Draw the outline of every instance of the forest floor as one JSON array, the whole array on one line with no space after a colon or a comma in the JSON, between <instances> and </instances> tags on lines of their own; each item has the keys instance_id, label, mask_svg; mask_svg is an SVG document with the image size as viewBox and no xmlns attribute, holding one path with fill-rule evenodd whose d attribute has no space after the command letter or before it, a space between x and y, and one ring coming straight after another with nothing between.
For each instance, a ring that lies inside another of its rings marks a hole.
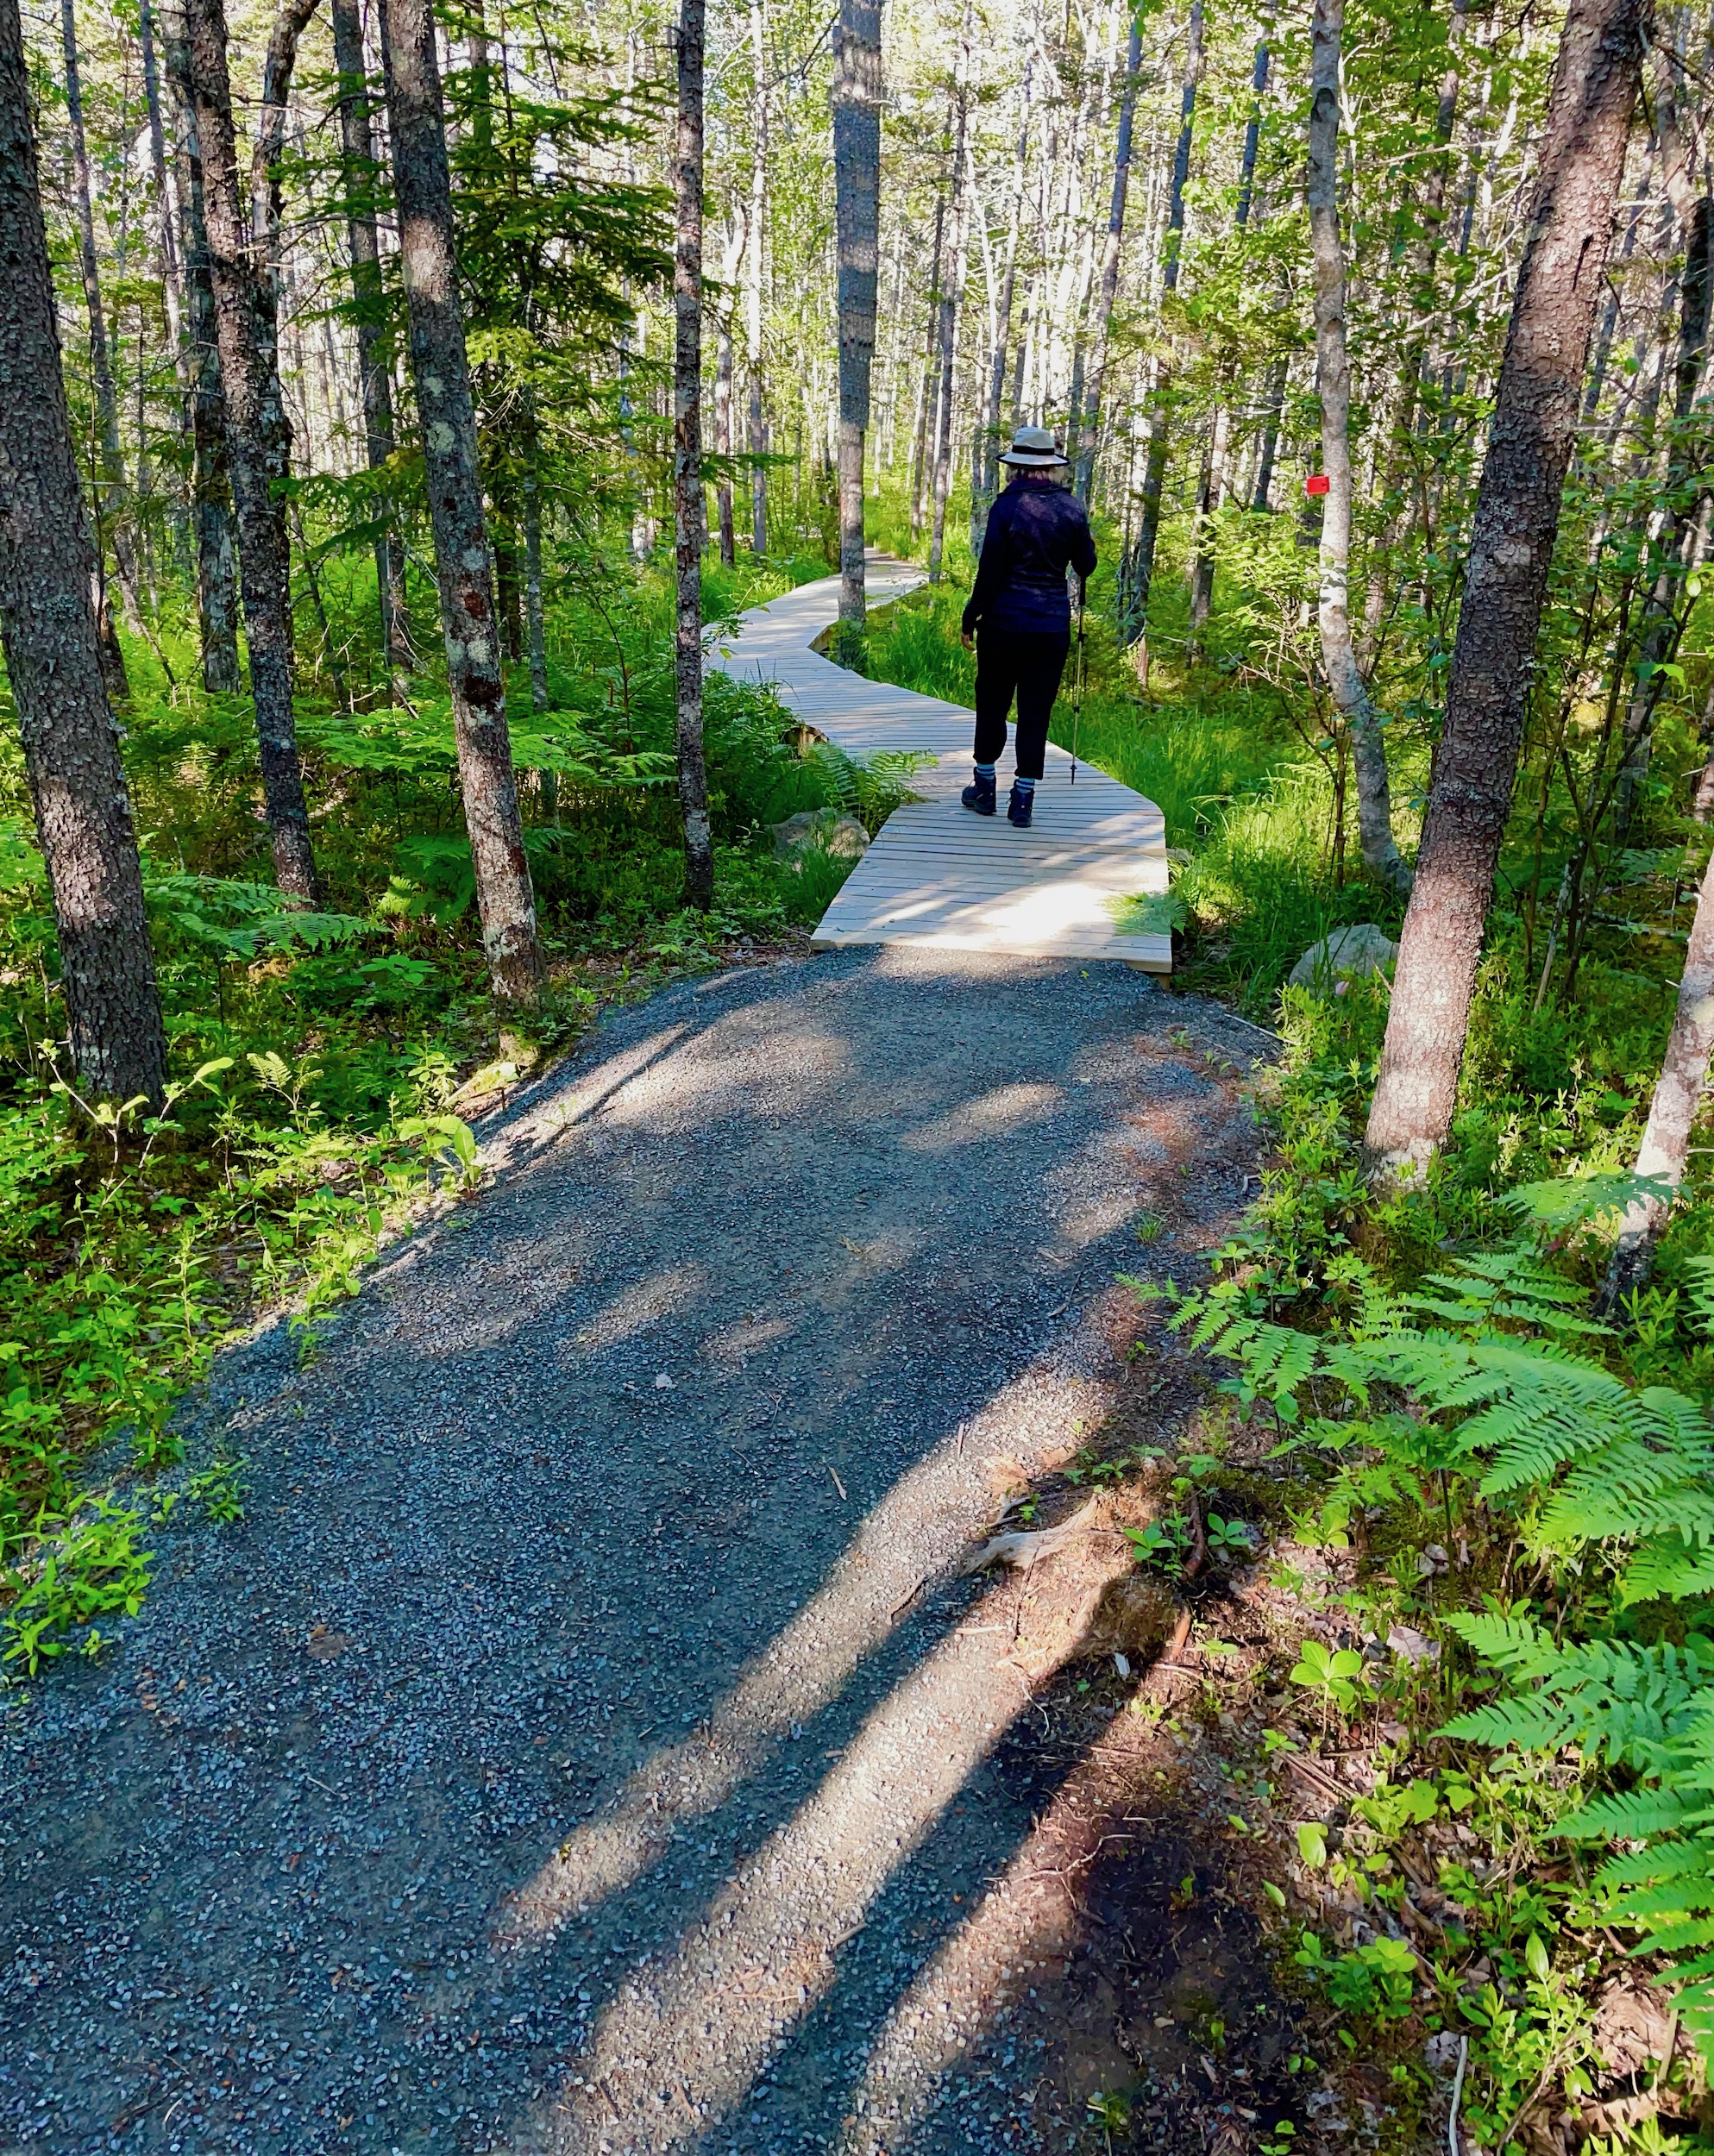
<instances>
[{"instance_id":1,"label":"forest floor","mask_svg":"<svg viewBox=\"0 0 1714 2156\"><path fill-rule=\"evenodd\" d=\"M1222 1734L1245 1743L1243 1720L1177 1712L1173 1597L1130 1561L1121 1493L1088 1471L1103 1448L1173 1443L1205 1380L1156 1340L1115 1275L1191 1277L1241 1210L1258 1145L1241 1084L1265 1038L1211 1002L1165 993L1132 969L878 951L755 965L667 992L617 1018L483 1130L489 1183L385 1255L359 1299L308 1336L277 1321L224 1357L184 1420L192 1457L242 1452L249 1497L240 1525L165 1527L155 1589L108 1654L9 1695L0 1737L0 2150L255 2152L843 2152L1274 2148L1304 2009L1273 1989ZM966 1570L1009 1501L1058 1474L1082 1515L1071 1545L1033 1571Z\"/></svg>"}]
</instances>

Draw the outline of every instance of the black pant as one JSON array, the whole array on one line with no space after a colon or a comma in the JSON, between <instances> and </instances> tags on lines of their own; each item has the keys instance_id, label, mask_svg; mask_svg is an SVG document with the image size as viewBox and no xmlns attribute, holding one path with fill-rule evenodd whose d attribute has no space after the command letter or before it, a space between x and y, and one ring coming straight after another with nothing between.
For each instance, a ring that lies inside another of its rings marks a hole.
<instances>
[{"instance_id":1,"label":"black pant","mask_svg":"<svg viewBox=\"0 0 1714 2156\"><path fill-rule=\"evenodd\" d=\"M1006 747L1008 722L1014 694L1016 700L1016 775L1037 780L1042 776L1050 718L1070 649L1070 632L1023 632L983 625L978 629L976 696L975 760L979 763L995 763Z\"/></svg>"}]
</instances>

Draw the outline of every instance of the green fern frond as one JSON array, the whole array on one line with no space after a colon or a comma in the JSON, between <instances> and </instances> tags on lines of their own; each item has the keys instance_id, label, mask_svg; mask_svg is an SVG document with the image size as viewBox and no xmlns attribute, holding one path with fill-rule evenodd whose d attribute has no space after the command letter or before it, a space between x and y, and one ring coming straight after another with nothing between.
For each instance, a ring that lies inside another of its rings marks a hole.
<instances>
[{"instance_id":1,"label":"green fern frond","mask_svg":"<svg viewBox=\"0 0 1714 2156\"><path fill-rule=\"evenodd\" d=\"M1556 1831L1564 1839L1622 1840L1667 1835L1681 1831L1690 1808L1676 1795L1654 1788L1595 1797L1561 1821ZM1662 1862L1671 1852L1652 1849L1636 1854L1613 1858L1601 1868L1597 1883L1610 1885L1660 1876ZM1685 1844L1679 1846L1689 1855L1694 1845Z\"/></svg>"},{"instance_id":2,"label":"green fern frond","mask_svg":"<svg viewBox=\"0 0 1714 2156\"><path fill-rule=\"evenodd\" d=\"M1549 1630L1525 1614L1496 1610L1452 1614L1445 1619L1445 1625L1486 1661L1512 1675L1530 1676L1559 1651Z\"/></svg>"},{"instance_id":3,"label":"green fern frond","mask_svg":"<svg viewBox=\"0 0 1714 2156\"><path fill-rule=\"evenodd\" d=\"M1595 1172L1585 1175L1556 1178L1518 1187L1504 1195L1500 1201L1509 1209L1542 1226L1558 1232L1604 1218L1610 1219L1621 1216L1639 1196L1655 1194L1671 1196L1670 1186L1659 1178L1643 1177L1626 1173Z\"/></svg>"}]
</instances>

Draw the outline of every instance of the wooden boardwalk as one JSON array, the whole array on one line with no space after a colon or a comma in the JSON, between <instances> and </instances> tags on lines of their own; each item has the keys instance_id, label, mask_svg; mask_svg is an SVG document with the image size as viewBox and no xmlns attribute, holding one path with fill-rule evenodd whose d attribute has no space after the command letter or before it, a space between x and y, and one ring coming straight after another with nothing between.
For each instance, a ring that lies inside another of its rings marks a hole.
<instances>
[{"instance_id":1,"label":"wooden boardwalk","mask_svg":"<svg viewBox=\"0 0 1714 2156\"><path fill-rule=\"evenodd\" d=\"M885 750L926 752L936 759L910 781L920 799L895 811L842 887L812 940L818 950L852 944L906 944L1017 955L1120 960L1159 974L1171 971L1171 935L1122 928L1127 901L1167 891L1164 818L1155 805L1083 761L1071 783L1070 755L1051 743L1029 831L1013 830L1003 812L1012 751L1000 767L1001 812L993 820L971 816L958 799L970 776L972 715L965 707L862 678L825 660L810 647L837 617L838 578L813 582L743 616L740 633L718 644L710 661L735 677L768 682L803 724L856 758ZM900 597L925 581L920 568L870 554L867 584L871 605Z\"/></svg>"}]
</instances>

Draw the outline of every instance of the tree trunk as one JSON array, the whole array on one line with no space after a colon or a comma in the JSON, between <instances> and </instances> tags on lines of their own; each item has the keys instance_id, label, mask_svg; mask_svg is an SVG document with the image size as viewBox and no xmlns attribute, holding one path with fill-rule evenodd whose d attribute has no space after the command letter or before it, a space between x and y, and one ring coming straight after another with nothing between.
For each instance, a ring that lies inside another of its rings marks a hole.
<instances>
[{"instance_id":1,"label":"tree trunk","mask_svg":"<svg viewBox=\"0 0 1714 2156\"><path fill-rule=\"evenodd\" d=\"M202 159L203 192L217 348L224 395L225 431L238 529L241 586L267 812L278 886L286 897L305 905L317 904L319 893L295 735L289 542L283 489L290 477L290 435L277 372L271 363L272 336L242 210L222 0L187 0L189 83Z\"/></svg>"},{"instance_id":2,"label":"tree trunk","mask_svg":"<svg viewBox=\"0 0 1714 2156\"><path fill-rule=\"evenodd\" d=\"M1198 649L1211 611L1215 567L1215 555L1209 535L1209 521L1223 494L1230 415L1223 404L1214 413L1199 485L1195 520L1190 586L1190 630L1193 649Z\"/></svg>"},{"instance_id":3,"label":"tree trunk","mask_svg":"<svg viewBox=\"0 0 1714 2156\"><path fill-rule=\"evenodd\" d=\"M501 492L490 492L487 505L487 518L494 559L497 619L500 631L502 661L506 666L516 664L524 656L525 637L517 540L518 536L510 485Z\"/></svg>"},{"instance_id":4,"label":"tree trunk","mask_svg":"<svg viewBox=\"0 0 1714 2156\"><path fill-rule=\"evenodd\" d=\"M1146 638L1148 607L1161 515L1168 450L1172 367L1165 357L1157 363L1151 388L1147 449L1137 537L1124 575L1128 600L1121 633L1127 643ZM1193 137L1195 108L1203 60L1203 0L1192 0L1187 29L1187 53L1181 91L1181 123L1170 186L1167 226L1163 243L1163 298L1177 291L1184 220L1184 199Z\"/></svg>"},{"instance_id":5,"label":"tree trunk","mask_svg":"<svg viewBox=\"0 0 1714 2156\"><path fill-rule=\"evenodd\" d=\"M1093 354L1078 424L1086 442L1078 454L1075 490L1085 505L1089 503L1099 442L1111 319L1117 291L1132 156L1134 115L1141 60L1141 13L1133 13L1121 92L1107 232L1105 236L1092 334Z\"/></svg>"},{"instance_id":6,"label":"tree trunk","mask_svg":"<svg viewBox=\"0 0 1714 2156\"><path fill-rule=\"evenodd\" d=\"M103 682L91 596L94 561L71 436L31 119L29 78L16 0L0 0L0 256L9 273L0 285L0 630L57 927L72 1057L89 1100L163 1102L166 1040L145 916L139 857L115 723Z\"/></svg>"},{"instance_id":7,"label":"tree trunk","mask_svg":"<svg viewBox=\"0 0 1714 2156\"><path fill-rule=\"evenodd\" d=\"M83 117L74 0L61 0L62 45L67 119L79 239L79 266L87 314L90 364L96 411L100 481L97 491L96 567L104 593L104 546L112 548L128 627L135 636L142 635L126 516L126 479L119 434L116 395L100 285L94 230L91 186ZM97 600L104 674L110 694L124 698L129 693L123 659L104 611L104 597Z\"/></svg>"},{"instance_id":8,"label":"tree trunk","mask_svg":"<svg viewBox=\"0 0 1714 2156\"><path fill-rule=\"evenodd\" d=\"M748 245L745 270L746 326L748 348L748 445L752 460L751 492L752 553L760 559L768 550L768 491L766 466L767 436L763 398L763 334L769 116L765 0L750 0L749 18L754 81Z\"/></svg>"},{"instance_id":9,"label":"tree trunk","mask_svg":"<svg viewBox=\"0 0 1714 2156\"><path fill-rule=\"evenodd\" d=\"M380 266L375 204L376 167L361 23L356 0L330 0L336 63L338 74L342 177L346 199L347 231L367 463L371 473L385 470L396 450L386 304ZM392 506L388 505L386 529L374 547L383 656L396 684L413 670L404 549Z\"/></svg>"},{"instance_id":10,"label":"tree trunk","mask_svg":"<svg viewBox=\"0 0 1714 2156\"><path fill-rule=\"evenodd\" d=\"M1193 570L1191 609L1193 636L1200 636L1211 608L1216 565L1206 524L1207 511L1222 507L1227 497L1231 429L1230 406L1223 402L1217 411L1213 430L1209 479L1206 501L1199 505L1197 542ZM1271 61L1271 23L1255 48L1253 67L1253 100L1241 154L1239 187L1234 229L1246 229L1253 203L1254 176L1259 153L1261 102L1266 90Z\"/></svg>"},{"instance_id":11,"label":"tree trunk","mask_svg":"<svg viewBox=\"0 0 1714 2156\"><path fill-rule=\"evenodd\" d=\"M703 224L705 0L681 0L677 40L676 239L675 262L674 495L676 563L676 740L679 792L684 827L686 901L704 911L713 902L713 865L704 750L701 562L706 541L701 465L701 329Z\"/></svg>"},{"instance_id":12,"label":"tree trunk","mask_svg":"<svg viewBox=\"0 0 1714 2156\"><path fill-rule=\"evenodd\" d=\"M159 210L164 307L174 363L187 405L191 387L191 374L185 340L183 279L176 223L168 179L160 82L151 0L140 0L139 28L150 153L150 169Z\"/></svg>"},{"instance_id":13,"label":"tree trunk","mask_svg":"<svg viewBox=\"0 0 1714 2156\"><path fill-rule=\"evenodd\" d=\"M1653 1179L1667 1188L1635 1199L1627 1210L1597 1305L1599 1314L1612 1315L1643 1288L1652 1271L1656 1244L1686 1169L1690 1140L1714 1051L1714 859L1711 861L1701 884L1685 958L1676 1010L1635 1169L1637 1177Z\"/></svg>"},{"instance_id":14,"label":"tree trunk","mask_svg":"<svg viewBox=\"0 0 1714 2156\"><path fill-rule=\"evenodd\" d=\"M1283 354L1270 371L1263 429L1253 494L1251 505L1253 513L1269 513L1271 508L1271 493L1280 426L1290 372L1290 354Z\"/></svg>"},{"instance_id":15,"label":"tree trunk","mask_svg":"<svg viewBox=\"0 0 1714 2156\"><path fill-rule=\"evenodd\" d=\"M963 86L961 72L952 151L951 185L952 221L945 283L939 298L939 375L932 467L932 504L928 571L930 582L938 584L941 574L952 454L957 315L964 279L967 210L965 183L967 101Z\"/></svg>"},{"instance_id":16,"label":"tree trunk","mask_svg":"<svg viewBox=\"0 0 1714 2156\"><path fill-rule=\"evenodd\" d=\"M539 484L533 470L525 473L524 483L524 524L525 551L524 605L532 714L539 716L549 708L546 662L541 505Z\"/></svg>"},{"instance_id":17,"label":"tree trunk","mask_svg":"<svg viewBox=\"0 0 1714 2156\"><path fill-rule=\"evenodd\" d=\"M1523 256L1474 516L1446 711L1366 1140L1372 1159L1397 1177L1416 1174L1445 1140L1451 1125L1477 966L1516 774L1531 681L1531 667L1579 415L1579 403L1643 53L1648 0L1571 0L1556 63Z\"/></svg>"},{"instance_id":18,"label":"tree trunk","mask_svg":"<svg viewBox=\"0 0 1714 2156\"><path fill-rule=\"evenodd\" d=\"M1585 420L1595 419L1602 396L1613 341L1621 315L1620 281L1617 276L1609 279L1609 290L1597 335L1583 401L1583 416ZM1618 259L1621 267L1631 259L1640 233L1644 207L1654 193L1654 151L1651 145L1642 172L1637 198L1628 218Z\"/></svg>"},{"instance_id":19,"label":"tree trunk","mask_svg":"<svg viewBox=\"0 0 1714 2156\"><path fill-rule=\"evenodd\" d=\"M864 443L870 419L870 378L876 337L880 185L880 103L882 92L880 0L843 0L835 34L835 69L832 90L838 254L839 431L840 621L860 630L865 617L864 544Z\"/></svg>"},{"instance_id":20,"label":"tree trunk","mask_svg":"<svg viewBox=\"0 0 1714 2156\"><path fill-rule=\"evenodd\" d=\"M543 509L540 478L541 444L533 398L527 406L525 451L522 483L525 570L524 595L532 714L539 718L549 707L543 596ZM558 772L544 768L537 773L539 812L542 822L551 824L558 821Z\"/></svg>"},{"instance_id":21,"label":"tree trunk","mask_svg":"<svg viewBox=\"0 0 1714 2156\"><path fill-rule=\"evenodd\" d=\"M541 969L533 891L526 858L505 713L505 686L494 608L493 559L483 515L474 417L454 248L450 182L434 16L430 0L383 0L387 104L411 367L431 516L443 627L463 801L486 954L496 1000L522 1005L537 1000Z\"/></svg>"},{"instance_id":22,"label":"tree trunk","mask_svg":"<svg viewBox=\"0 0 1714 2156\"><path fill-rule=\"evenodd\" d=\"M939 385L938 339L946 202L944 191L938 191L936 198L924 367L913 442L911 534L914 546L920 538L923 523L923 505L929 477L932 442L937 437L936 411Z\"/></svg>"},{"instance_id":23,"label":"tree trunk","mask_svg":"<svg viewBox=\"0 0 1714 2156\"><path fill-rule=\"evenodd\" d=\"M1253 66L1253 99L1241 154L1239 191L1235 210L1235 226L1241 230L1247 227L1253 200L1254 177L1259 154L1262 100L1266 91L1271 60L1271 40L1274 20L1271 12L1263 33L1255 47Z\"/></svg>"},{"instance_id":24,"label":"tree trunk","mask_svg":"<svg viewBox=\"0 0 1714 2156\"><path fill-rule=\"evenodd\" d=\"M989 512L997 491L1001 419L1005 387L1007 358L1014 299L1027 143L1027 72L1024 89L1026 115L1020 131L1017 182L1014 190L999 298L995 316L986 405L977 451L972 454L970 549L972 562L979 561Z\"/></svg>"},{"instance_id":25,"label":"tree trunk","mask_svg":"<svg viewBox=\"0 0 1714 2156\"><path fill-rule=\"evenodd\" d=\"M1323 467L1328 481L1320 536L1319 639L1332 700L1350 736L1357 787L1359 837L1364 862L1377 878L1399 893L1409 893L1412 879L1397 849L1391 829L1389 780L1380 715L1372 704L1357 665L1349 615L1348 585L1353 497L1349 434L1351 382L1346 331L1346 279L1337 202L1340 63L1344 0L1315 0L1312 29L1312 103L1309 118L1307 198L1314 264L1317 372Z\"/></svg>"},{"instance_id":26,"label":"tree trunk","mask_svg":"<svg viewBox=\"0 0 1714 2156\"><path fill-rule=\"evenodd\" d=\"M723 317L719 328L715 394L715 420L716 449L722 461L721 476L716 490L719 559L725 567L734 567L736 559L734 506L730 461L733 450L732 398L733 395L733 347L730 321Z\"/></svg>"},{"instance_id":27,"label":"tree trunk","mask_svg":"<svg viewBox=\"0 0 1714 2156\"><path fill-rule=\"evenodd\" d=\"M1705 463L1706 442L1692 438L1690 425L1708 347L1711 311L1711 222L1709 200L1705 195L1692 204L1680 293L1680 319L1674 378L1673 429L1668 446L1665 489L1667 517L1648 553L1656 568L1639 627L1636 678L1624 722L1625 760L1616 809L1616 838L1626 840L1647 770L1654 718L1667 677L1660 669L1671 661L1683 625L1676 610L1686 568L1686 550L1703 497L1698 478Z\"/></svg>"},{"instance_id":28,"label":"tree trunk","mask_svg":"<svg viewBox=\"0 0 1714 2156\"><path fill-rule=\"evenodd\" d=\"M241 688L237 643L237 575L224 407L205 216L203 168L191 82L187 25L182 0L162 0L160 15L166 73L178 116L175 160L185 286L189 418L192 441L192 517L196 540L201 667L204 690L216 694L237 694Z\"/></svg>"},{"instance_id":29,"label":"tree trunk","mask_svg":"<svg viewBox=\"0 0 1714 2156\"><path fill-rule=\"evenodd\" d=\"M271 313L277 314L280 274L279 228L282 204L279 162L283 149L287 107L299 39L316 8L318 0L284 0L276 16L264 63L261 109L253 144L251 187L252 248L258 283Z\"/></svg>"}]
</instances>

